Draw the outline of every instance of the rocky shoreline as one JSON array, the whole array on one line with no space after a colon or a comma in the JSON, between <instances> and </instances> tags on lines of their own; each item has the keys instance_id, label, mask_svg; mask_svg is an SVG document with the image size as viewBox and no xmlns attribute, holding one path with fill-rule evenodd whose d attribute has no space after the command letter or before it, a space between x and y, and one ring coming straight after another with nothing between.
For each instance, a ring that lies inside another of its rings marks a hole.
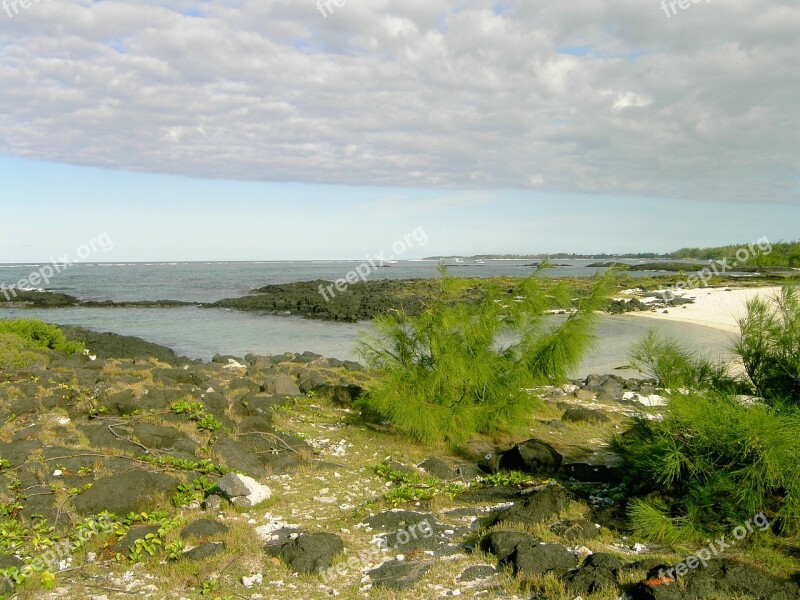
<instances>
[{"instance_id":1,"label":"rocky shoreline","mask_svg":"<svg viewBox=\"0 0 800 600\"><path fill-rule=\"evenodd\" d=\"M6 373L0 387L0 492L6 536L0 546L0 567L12 573L0 593L25 598L175 597L316 598L336 596L406 598L466 595L485 598L531 598L575 598L690 599L695 597L797 599L798 584L767 573L733 552L687 574L677 584L664 584L657 573L682 559L669 549L638 544L627 529L620 501L625 474L616 468L603 439L637 413L657 418L663 400L653 382L598 375L561 387L536 390L547 406L525 438L476 438L460 456L451 455L446 448L422 448L360 418L356 403L371 377L361 365L308 353L273 356L215 357L209 364L178 357L171 350L132 338L66 327L67 337L86 342L89 354L69 359L52 352L45 367ZM76 527L104 517L111 521L113 530L76 546L46 571L56 576L53 590L41 574L16 581L48 546L75 535Z\"/></svg>"}]
</instances>

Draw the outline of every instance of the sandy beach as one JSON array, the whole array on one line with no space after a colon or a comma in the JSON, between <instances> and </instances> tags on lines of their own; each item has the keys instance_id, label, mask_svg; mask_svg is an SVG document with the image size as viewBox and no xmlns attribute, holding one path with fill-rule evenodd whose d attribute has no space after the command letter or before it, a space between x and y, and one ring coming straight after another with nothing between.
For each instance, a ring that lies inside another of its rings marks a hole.
<instances>
[{"instance_id":1,"label":"sandy beach","mask_svg":"<svg viewBox=\"0 0 800 600\"><path fill-rule=\"evenodd\" d=\"M744 288L740 289L730 288L699 288L682 292L680 296L693 299L695 303L682 305L668 310L660 309L656 311L632 312L627 314L634 317L665 321L677 321L696 324L734 333L738 333L737 319L745 315L747 301L757 296L770 297L781 291L779 286L774 287Z\"/></svg>"}]
</instances>

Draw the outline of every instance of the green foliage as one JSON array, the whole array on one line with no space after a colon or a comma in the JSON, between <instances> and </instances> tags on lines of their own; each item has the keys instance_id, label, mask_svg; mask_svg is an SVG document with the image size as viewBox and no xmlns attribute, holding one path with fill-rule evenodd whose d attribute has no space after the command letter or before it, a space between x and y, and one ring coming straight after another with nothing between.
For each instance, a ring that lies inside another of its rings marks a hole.
<instances>
[{"instance_id":1,"label":"green foliage","mask_svg":"<svg viewBox=\"0 0 800 600\"><path fill-rule=\"evenodd\" d=\"M222 427L222 423L211 414L206 411L204 405L199 402L190 402L182 400L171 403L171 409L177 414L187 414L190 420L195 422L199 430L214 432Z\"/></svg>"},{"instance_id":2,"label":"green foliage","mask_svg":"<svg viewBox=\"0 0 800 600\"><path fill-rule=\"evenodd\" d=\"M457 482L444 482L434 477L423 478L419 473L397 469L389 463L383 463L374 467L373 472L377 475L395 484L384 496L384 500L395 506L411 502L426 501L438 496L446 496L451 499L471 488L480 488L506 486L521 487L543 484L543 480L536 480L530 475L515 471L507 472L501 472L478 479L468 484Z\"/></svg>"},{"instance_id":3,"label":"green foliage","mask_svg":"<svg viewBox=\"0 0 800 600\"><path fill-rule=\"evenodd\" d=\"M138 524L157 524L160 528L154 533L149 533L143 538L136 540L126 556L118 552L115 558L119 561L126 559L134 563L140 562L149 556L155 556L159 549L163 547L168 534L183 522L180 516L172 516L164 512L158 512L129 513L124 519L114 521L115 535L119 538L123 538L128 532L131 526ZM174 543L165 547L168 557L174 550Z\"/></svg>"},{"instance_id":4,"label":"green foliage","mask_svg":"<svg viewBox=\"0 0 800 600\"><path fill-rule=\"evenodd\" d=\"M687 528L685 523L686 519L678 517L671 517L666 514L666 506L658 498L652 499L653 505L639 498L633 498L629 504L628 509L628 514L638 533L646 539L671 544L677 544L696 537L695 532Z\"/></svg>"},{"instance_id":5,"label":"green foliage","mask_svg":"<svg viewBox=\"0 0 800 600\"><path fill-rule=\"evenodd\" d=\"M46 570L41 573L40 578L40 582L45 589L49 590L53 590L55 586L55 575L49 571Z\"/></svg>"},{"instance_id":6,"label":"green foliage","mask_svg":"<svg viewBox=\"0 0 800 600\"><path fill-rule=\"evenodd\" d=\"M0 370L7 371L15 371L32 368L41 367L47 364L47 355L42 351L31 341L23 339L16 335L4 333L0 333Z\"/></svg>"},{"instance_id":7,"label":"green foliage","mask_svg":"<svg viewBox=\"0 0 800 600\"><path fill-rule=\"evenodd\" d=\"M576 368L591 342L595 311L601 308L610 289L613 273L598 279L589 295L578 300L576 310L555 328L548 328L542 320L548 310L569 307L571 300L565 286L551 279L529 277L513 291L487 282L480 296L465 302L467 282L449 276L442 268L438 294L416 316L400 311L376 318L377 335L360 342L359 351L370 366L379 370L379 376L359 404L365 413L391 422L402 432L422 442L448 441L461 444L476 432L493 433L526 423L538 402L526 389L545 384L561 382ZM519 340L504 348L497 348L501 334Z\"/></svg>"},{"instance_id":8,"label":"green foliage","mask_svg":"<svg viewBox=\"0 0 800 600\"><path fill-rule=\"evenodd\" d=\"M28 319L6 321L0 320L0 334L12 334L24 340L31 342L38 348L58 351L69 357L83 352L85 348L81 343L67 340L62 331L57 326L45 323L41 321Z\"/></svg>"},{"instance_id":9,"label":"green foliage","mask_svg":"<svg viewBox=\"0 0 800 600\"><path fill-rule=\"evenodd\" d=\"M633 494L645 499L647 507L639 502L630 505L634 525L646 536L667 541L694 529L700 532L725 531L762 512L788 535L800 532L800 412L784 413L764 404L743 405L737 398L722 394L672 395L663 420L637 419L630 430L612 441L612 448L621 458ZM654 519L655 511L662 516Z\"/></svg>"},{"instance_id":10,"label":"green foliage","mask_svg":"<svg viewBox=\"0 0 800 600\"><path fill-rule=\"evenodd\" d=\"M767 247L765 243L761 248L758 244L753 246L754 252L749 251L750 244L742 244L708 248L684 248L673 253L669 256L678 259L711 260L722 260L726 258L734 260L738 251L742 249L748 249L750 257L746 264L757 267L769 266L784 267L800 267L800 242L777 242ZM762 247L767 249L762 251Z\"/></svg>"},{"instance_id":11,"label":"green foliage","mask_svg":"<svg viewBox=\"0 0 800 600\"><path fill-rule=\"evenodd\" d=\"M397 484L384 495L384 500L395 506L411 502L426 501L438 496L447 496L451 498L466 489L464 485L452 483L446 483L434 477L424 479L417 473L400 470L387 463L382 463L373 469L375 474Z\"/></svg>"},{"instance_id":12,"label":"green foliage","mask_svg":"<svg viewBox=\"0 0 800 600\"><path fill-rule=\"evenodd\" d=\"M529 474L522 473L517 471L501 471L496 473L488 475L480 479L479 484L483 487L520 487L532 485L538 485L544 482L535 479Z\"/></svg>"},{"instance_id":13,"label":"green foliage","mask_svg":"<svg viewBox=\"0 0 800 600\"><path fill-rule=\"evenodd\" d=\"M697 356L693 351L685 349L675 339L663 337L651 329L643 340L629 351L628 356L633 368L656 380L659 386L675 390L683 388L704 389L727 389L733 392L736 388L735 381L730 377L726 366L714 362L707 358Z\"/></svg>"},{"instance_id":14,"label":"green foliage","mask_svg":"<svg viewBox=\"0 0 800 600\"><path fill-rule=\"evenodd\" d=\"M166 554L167 560L171 561L175 561L181 558L185 549L185 545L183 541L178 539L166 545L164 548Z\"/></svg>"},{"instance_id":15,"label":"green foliage","mask_svg":"<svg viewBox=\"0 0 800 600\"><path fill-rule=\"evenodd\" d=\"M200 503L217 488L216 484L205 477L202 476L189 483L179 485L176 493L172 499L173 505L177 507L188 507Z\"/></svg>"},{"instance_id":16,"label":"green foliage","mask_svg":"<svg viewBox=\"0 0 800 600\"><path fill-rule=\"evenodd\" d=\"M140 459L155 465L173 468L178 470L191 471L205 475L212 474L210 475L222 476L235 470L216 464L209 459L194 461L187 459L178 458L168 455L164 455L156 457L151 455L145 455Z\"/></svg>"},{"instance_id":17,"label":"green foliage","mask_svg":"<svg viewBox=\"0 0 800 600\"><path fill-rule=\"evenodd\" d=\"M154 556L163 542L159 535L155 533L148 533L144 538L136 539L133 546L129 550L128 559L134 563L141 562L145 557L145 553L150 556Z\"/></svg>"},{"instance_id":18,"label":"green foliage","mask_svg":"<svg viewBox=\"0 0 800 600\"><path fill-rule=\"evenodd\" d=\"M777 404L786 403L800 407L800 289L796 286L785 286L780 293L770 300L756 298L748 302L746 315L739 322L741 336L734 349L742 360L749 380L756 392L770 403Z\"/></svg>"}]
</instances>

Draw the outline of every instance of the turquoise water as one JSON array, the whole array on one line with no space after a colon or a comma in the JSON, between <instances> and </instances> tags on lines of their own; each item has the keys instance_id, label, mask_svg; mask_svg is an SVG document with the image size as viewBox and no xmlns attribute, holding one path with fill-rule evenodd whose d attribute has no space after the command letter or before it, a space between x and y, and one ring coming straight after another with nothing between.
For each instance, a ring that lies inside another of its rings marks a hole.
<instances>
[{"instance_id":1,"label":"turquoise water","mask_svg":"<svg viewBox=\"0 0 800 600\"><path fill-rule=\"evenodd\" d=\"M217 353L242 356L250 352L258 354L280 354L287 351L296 352L311 351L325 356L343 359L357 359L355 344L360 336L371 331L370 323L347 324L308 320L290 316L266 316L215 309L201 309L194 306L171 309L87 309L79 308L40 310L0 310L0 318L35 318L63 325L79 325L101 331L111 331L126 335L132 335L173 348L180 355L207 360ZM630 316L603 316L599 319L596 348L587 355L577 375L618 372L624 375L633 375L631 371L617 369L627 364L626 351L653 327L705 353L723 355L732 342L731 334L697 325L663 321L657 322Z\"/></svg>"}]
</instances>

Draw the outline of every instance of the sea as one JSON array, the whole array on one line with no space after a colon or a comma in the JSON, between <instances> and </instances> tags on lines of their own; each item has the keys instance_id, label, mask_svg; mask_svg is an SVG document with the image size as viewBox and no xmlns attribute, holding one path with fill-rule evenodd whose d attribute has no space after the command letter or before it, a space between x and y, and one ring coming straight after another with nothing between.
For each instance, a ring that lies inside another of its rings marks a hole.
<instances>
[{"instance_id":1,"label":"sea","mask_svg":"<svg viewBox=\"0 0 800 600\"><path fill-rule=\"evenodd\" d=\"M0 309L0 319L34 318L62 325L79 325L90 329L134 336L172 348L180 355L209 361L216 354L240 356L250 353L265 355L309 351L333 358L358 360L357 346L359 339L373 332L370 323L337 323L305 319L291 315L264 315L190 306L175 308L108 308ZM139 300L176 300L200 304L245 295L252 289L266 285L314 280L334 281L354 270L362 261L321 261L97 263L75 264L52 277L41 289L68 294L86 300L134 301ZM727 358L734 340L731 334L699 325L643 319L626 315L617 316L605 315L599 318L595 346L586 356L575 377L583 377L591 373L616 373L626 376L636 375L628 367L628 349L654 328L707 356ZM531 275L536 261L501 259L478 262L464 258L464 262L446 261L450 274L455 276L484 277L505 276L522 278ZM369 280L437 278L439 262L435 260L395 261L371 271ZM544 272L547 277L592 276L601 269L588 266L598 259L552 260L557 266ZM45 264L28 263L24 264L0 264L0 282L10 286L38 271ZM658 271L630 271L632 277L665 274ZM650 262L645 260L624 260L629 264Z\"/></svg>"}]
</instances>

